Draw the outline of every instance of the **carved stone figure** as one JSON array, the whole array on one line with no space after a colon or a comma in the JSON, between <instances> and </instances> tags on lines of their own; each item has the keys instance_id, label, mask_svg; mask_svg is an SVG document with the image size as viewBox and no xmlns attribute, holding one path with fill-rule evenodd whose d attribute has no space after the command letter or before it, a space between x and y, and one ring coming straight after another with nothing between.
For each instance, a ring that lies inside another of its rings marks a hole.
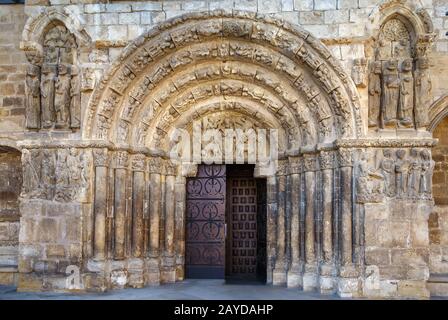
<instances>
[{"instance_id":1,"label":"carved stone figure","mask_svg":"<svg viewBox=\"0 0 448 320\"><path fill-rule=\"evenodd\" d=\"M40 129L40 112L41 108L40 95L40 67L33 65L29 65L27 69L26 84L26 127L29 129Z\"/></svg>"},{"instance_id":2,"label":"carved stone figure","mask_svg":"<svg viewBox=\"0 0 448 320\"><path fill-rule=\"evenodd\" d=\"M429 101L431 94L432 88L432 84L429 73L429 63L427 58L419 58L417 65L417 69L415 72L415 106L414 110L415 118L415 123L417 128L423 128L427 126L429 122L428 115Z\"/></svg>"},{"instance_id":3,"label":"carved stone figure","mask_svg":"<svg viewBox=\"0 0 448 320\"><path fill-rule=\"evenodd\" d=\"M385 188L386 194L390 197L395 195L395 174L394 161L392 158L392 153L390 149L384 149L383 152L383 158L381 162L380 167L382 173L385 180Z\"/></svg>"},{"instance_id":4,"label":"carved stone figure","mask_svg":"<svg viewBox=\"0 0 448 320\"><path fill-rule=\"evenodd\" d=\"M362 152L360 158L358 166L357 191L358 202L376 202L381 201L384 193L384 178L381 174L376 172L370 165L368 161L369 157L369 152Z\"/></svg>"},{"instance_id":5,"label":"carved stone figure","mask_svg":"<svg viewBox=\"0 0 448 320\"><path fill-rule=\"evenodd\" d=\"M56 121L55 128L66 128L68 124L69 116L70 104L71 98L70 100L71 93L70 86L71 80L70 71L70 67L66 65L58 65L58 75L56 79L55 90L55 99L54 104L56 115Z\"/></svg>"},{"instance_id":6,"label":"carved stone figure","mask_svg":"<svg viewBox=\"0 0 448 320\"><path fill-rule=\"evenodd\" d=\"M55 91L55 82L56 78L57 70L55 65L45 65L42 67L41 90L41 95L42 117L42 128L48 128L52 127L54 120L54 115L55 111L54 107Z\"/></svg>"},{"instance_id":7,"label":"carved stone figure","mask_svg":"<svg viewBox=\"0 0 448 320\"><path fill-rule=\"evenodd\" d=\"M80 128L81 112L81 103L80 92L81 88L80 81L80 75L77 67L73 66L71 68L70 97L70 129L76 129Z\"/></svg>"},{"instance_id":8,"label":"carved stone figure","mask_svg":"<svg viewBox=\"0 0 448 320\"><path fill-rule=\"evenodd\" d=\"M49 150L44 150L42 155L41 164L41 172L40 176L41 188L43 198L48 200L52 200L54 196L55 174L55 160L53 152Z\"/></svg>"},{"instance_id":9,"label":"carved stone figure","mask_svg":"<svg viewBox=\"0 0 448 320\"><path fill-rule=\"evenodd\" d=\"M400 82L398 74L398 64L397 60L391 60L386 63L386 66L383 71L382 106L382 110L384 125L388 127L392 126L393 127L395 126L397 118L397 113L399 98L399 92Z\"/></svg>"},{"instance_id":10,"label":"carved stone figure","mask_svg":"<svg viewBox=\"0 0 448 320\"><path fill-rule=\"evenodd\" d=\"M380 114L381 98L381 79L382 65L380 61L374 61L371 67L371 71L369 75L369 82L368 86L369 96L369 127L373 127L378 125L379 118Z\"/></svg>"},{"instance_id":11,"label":"carved stone figure","mask_svg":"<svg viewBox=\"0 0 448 320\"><path fill-rule=\"evenodd\" d=\"M419 151L414 148L410 150L410 160L408 172L408 184L407 191L408 189L408 194L410 197L414 197L418 194L419 188L420 175L421 165L419 157Z\"/></svg>"},{"instance_id":12,"label":"carved stone figure","mask_svg":"<svg viewBox=\"0 0 448 320\"><path fill-rule=\"evenodd\" d=\"M421 151L420 155L422 160L421 166L420 179L419 193L424 199L428 199L431 197L432 183L432 175L434 167L434 162L431 158L429 151L425 149Z\"/></svg>"},{"instance_id":13,"label":"carved stone figure","mask_svg":"<svg viewBox=\"0 0 448 320\"><path fill-rule=\"evenodd\" d=\"M413 117L414 95L414 84L412 72L413 67L413 63L412 59L405 59L402 64L402 69L400 75L400 93L398 114L398 118L401 126L407 127L411 127L413 124Z\"/></svg>"},{"instance_id":14,"label":"carved stone figure","mask_svg":"<svg viewBox=\"0 0 448 320\"><path fill-rule=\"evenodd\" d=\"M405 159L406 153L405 149L400 149L396 151L396 153L397 158L395 164L395 168L396 190L396 194L399 198L406 194L406 189L407 181L406 183L407 175L407 163Z\"/></svg>"},{"instance_id":15,"label":"carved stone figure","mask_svg":"<svg viewBox=\"0 0 448 320\"><path fill-rule=\"evenodd\" d=\"M366 87L367 79L366 71L367 67L367 63L366 59L362 58L358 58L360 59L354 59L354 64L352 70L352 78L354 82L357 87L365 88Z\"/></svg>"},{"instance_id":16,"label":"carved stone figure","mask_svg":"<svg viewBox=\"0 0 448 320\"><path fill-rule=\"evenodd\" d=\"M38 167L36 164L36 159L29 150L25 149L22 152L23 184L21 196L24 197L32 197L37 195L39 186L40 174Z\"/></svg>"}]
</instances>

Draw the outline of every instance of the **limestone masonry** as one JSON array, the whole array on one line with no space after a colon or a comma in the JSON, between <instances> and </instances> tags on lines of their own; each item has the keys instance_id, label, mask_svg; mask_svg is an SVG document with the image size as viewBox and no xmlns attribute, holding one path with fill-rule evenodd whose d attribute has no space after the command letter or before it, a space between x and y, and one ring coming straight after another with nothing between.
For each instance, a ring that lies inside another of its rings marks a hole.
<instances>
[{"instance_id":1,"label":"limestone masonry","mask_svg":"<svg viewBox=\"0 0 448 320\"><path fill-rule=\"evenodd\" d=\"M144 1L28 0L23 4L0 4L0 284L15 284L20 291L111 290L124 287L141 287L181 281L187 276L186 267L201 258L188 248L191 235L190 183L208 171L198 163L172 159L172 135L178 128L193 134L195 122L208 129L265 129L278 131L278 158L268 162L277 169L266 174L265 163L257 162L251 175L264 183L265 197L257 200L266 226L262 255L265 283L346 297L426 298L448 294L448 0L228 0ZM67 274L79 274L79 282L67 284ZM220 225L201 232L224 234ZM220 254L207 252L206 257L210 262Z\"/></svg>"}]
</instances>

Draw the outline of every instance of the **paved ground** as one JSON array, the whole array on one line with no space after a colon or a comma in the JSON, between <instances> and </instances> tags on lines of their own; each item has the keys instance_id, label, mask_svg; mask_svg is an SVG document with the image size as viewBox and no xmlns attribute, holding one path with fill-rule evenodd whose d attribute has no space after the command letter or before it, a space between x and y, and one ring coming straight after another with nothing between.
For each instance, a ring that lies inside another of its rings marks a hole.
<instances>
[{"instance_id":1,"label":"paved ground","mask_svg":"<svg viewBox=\"0 0 448 320\"><path fill-rule=\"evenodd\" d=\"M296 289L290 289L282 287L276 287L265 285L248 285L226 284L221 280L190 280L170 285L164 285L157 287L150 287L139 289L127 289L110 291L105 293L92 293L76 294L54 293L28 293L16 292L15 287L7 286L0 286L0 300L39 300L43 299L60 300L107 300L112 299L127 300L161 300L170 299L175 300L179 299L192 300L198 299L227 300L244 300L248 299L261 300L277 299L286 300L312 300L339 299L335 296L323 296L316 293L305 293Z\"/></svg>"}]
</instances>

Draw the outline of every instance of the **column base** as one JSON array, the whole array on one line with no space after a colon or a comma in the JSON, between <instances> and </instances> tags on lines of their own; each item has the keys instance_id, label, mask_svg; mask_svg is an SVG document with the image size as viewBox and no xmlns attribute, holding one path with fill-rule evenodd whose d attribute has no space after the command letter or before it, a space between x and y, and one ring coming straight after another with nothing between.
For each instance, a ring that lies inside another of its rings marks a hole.
<instances>
[{"instance_id":1,"label":"column base","mask_svg":"<svg viewBox=\"0 0 448 320\"><path fill-rule=\"evenodd\" d=\"M272 281L273 285L286 285L287 281L287 275L285 270L283 269L285 268L277 268L279 269L274 269L273 272Z\"/></svg>"},{"instance_id":2,"label":"column base","mask_svg":"<svg viewBox=\"0 0 448 320\"><path fill-rule=\"evenodd\" d=\"M316 291L318 288L318 281L317 268L314 264L312 265L305 265L305 272L303 275L303 291Z\"/></svg>"},{"instance_id":3,"label":"column base","mask_svg":"<svg viewBox=\"0 0 448 320\"><path fill-rule=\"evenodd\" d=\"M290 288L302 288L303 284L303 279L302 274L298 271L289 271L287 275L287 287Z\"/></svg>"},{"instance_id":4,"label":"column base","mask_svg":"<svg viewBox=\"0 0 448 320\"><path fill-rule=\"evenodd\" d=\"M157 258L147 258L145 265L146 263L145 283L148 285L160 285L160 276L159 259Z\"/></svg>"},{"instance_id":5,"label":"column base","mask_svg":"<svg viewBox=\"0 0 448 320\"><path fill-rule=\"evenodd\" d=\"M341 267L339 272L339 276L337 280L337 294L341 297L345 297L349 298L362 296L360 288L361 287L360 283L359 274L354 265L346 265Z\"/></svg>"},{"instance_id":6,"label":"column base","mask_svg":"<svg viewBox=\"0 0 448 320\"><path fill-rule=\"evenodd\" d=\"M335 292L335 278L333 273L334 271L334 265L325 264L320 267L319 284L319 292L322 294L334 294Z\"/></svg>"}]
</instances>

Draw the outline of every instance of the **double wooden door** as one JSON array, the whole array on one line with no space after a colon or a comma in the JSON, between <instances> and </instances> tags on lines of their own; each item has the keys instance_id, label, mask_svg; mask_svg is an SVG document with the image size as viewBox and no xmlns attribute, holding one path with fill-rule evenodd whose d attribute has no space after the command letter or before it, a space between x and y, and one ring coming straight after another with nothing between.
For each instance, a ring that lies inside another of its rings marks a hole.
<instances>
[{"instance_id":1,"label":"double wooden door","mask_svg":"<svg viewBox=\"0 0 448 320\"><path fill-rule=\"evenodd\" d=\"M265 187L264 180L253 179L253 166L241 165L236 166L214 165L201 165L198 169L197 177L187 180L186 259L186 276L192 278L225 278L233 280L256 280L262 278L266 271L265 208Z\"/></svg>"}]
</instances>

